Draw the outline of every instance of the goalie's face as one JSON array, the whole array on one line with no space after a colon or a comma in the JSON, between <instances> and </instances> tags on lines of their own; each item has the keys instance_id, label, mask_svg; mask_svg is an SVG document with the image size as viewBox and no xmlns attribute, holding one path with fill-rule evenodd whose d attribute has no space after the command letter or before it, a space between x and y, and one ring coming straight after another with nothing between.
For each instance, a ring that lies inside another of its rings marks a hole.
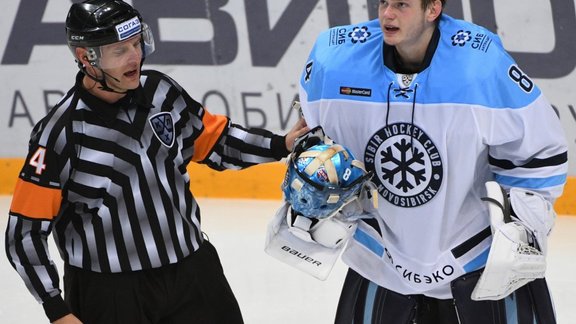
<instances>
[{"instance_id":1,"label":"goalie's face","mask_svg":"<svg viewBox=\"0 0 576 324\"><path fill-rule=\"evenodd\" d=\"M435 22L441 13L442 9L442 2L439 0L429 1L424 9L423 6L423 0L381 0L379 4L379 9L378 13L380 25L384 36L384 40L387 45L395 46L403 61L417 61L421 60L426 50L435 27Z\"/></svg>"}]
</instances>

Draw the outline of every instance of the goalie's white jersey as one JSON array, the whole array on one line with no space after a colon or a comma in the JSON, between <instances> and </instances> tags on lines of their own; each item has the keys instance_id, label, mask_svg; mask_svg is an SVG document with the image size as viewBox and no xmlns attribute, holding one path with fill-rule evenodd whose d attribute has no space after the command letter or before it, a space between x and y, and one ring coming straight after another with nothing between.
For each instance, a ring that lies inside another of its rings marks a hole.
<instances>
[{"instance_id":1,"label":"goalie's white jersey","mask_svg":"<svg viewBox=\"0 0 576 324\"><path fill-rule=\"evenodd\" d=\"M304 69L300 83L300 97L305 119L310 127L321 125L329 137L346 147L374 173L374 180L379 192L379 231L362 221L343 255L344 261L362 275L380 285L403 294L423 294L438 298L451 298L449 282L462 274L484 267L491 241L487 206L479 199L485 195L484 182L494 179L506 188L520 187L539 192L551 201L561 194L567 172L567 148L561 125L552 107L532 80L522 71L505 51L498 37L484 28L443 15L439 24L438 44L428 66L418 74L408 75L397 74L384 64L383 37L378 20L348 26L334 27L319 36Z\"/></svg>"}]
</instances>

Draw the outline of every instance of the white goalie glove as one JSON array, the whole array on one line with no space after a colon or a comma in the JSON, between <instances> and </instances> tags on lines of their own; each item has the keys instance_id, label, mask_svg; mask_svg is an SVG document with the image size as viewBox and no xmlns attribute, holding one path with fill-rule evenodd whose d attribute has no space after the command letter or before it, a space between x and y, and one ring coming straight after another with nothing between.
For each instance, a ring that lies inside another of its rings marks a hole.
<instances>
[{"instance_id":1,"label":"white goalie glove","mask_svg":"<svg viewBox=\"0 0 576 324\"><path fill-rule=\"evenodd\" d=\"M520 287L538 278L543 278L546 270L546 259L547 237L551 230L556 216L551 203L539 194L534 192L518 188L512 188L509 195L495 182L491 181L486 183L488 197L482 199L488 202L493 240L485 268L471 296L472 300L498 300L506 297Z\"/></svg>"},{"instance_id":2,"label":"white goalie glove","mask_svg":"<svg viewBox=\"0 0 576 324\"><path fill-rule=\"evenodd\" d=\"M269 254L286 263L312 275L318 279L325 280L345 245L356 229L358 219L372 214L364 213L367 197L377 197L372 193L373 185L369 180L371 175L364 170L363 164L354 158L351 152L342 146L334 143L325 135L321 128L316 127L296 141L293 152L289 160L285 179L282 186L285 202L269 225L265 251Z\"/></svg>"},{"instance_id":3,"label":"white goalie glove","mask_svg":"<svg viewBox=\"0 0 576 324\"><path fill-rule=\"evenodd\" d=\"M287 226L290 233L305 242L316 243L331 249L337 249L343 245L355 231L357 225L355 221L342 219L339 213L333 216L322 219L306 217L295 213L290 207L286 217Z\"/></svg>"},{"instance_id":4,"label":"white goalie glove","mask_svg":"<svg viewBox=\"0 0 576 324\"><path fill-rule=\"evenodd\" d=\"M329 275L333 267L344 247L346 242L356 229L356 222L348 222L332 217L321 220L308 218L294 214L289 204L285 201L268 226L265 248L266 253L283 262L321 280L325 280Z\"/></svg>"}]
</instances>

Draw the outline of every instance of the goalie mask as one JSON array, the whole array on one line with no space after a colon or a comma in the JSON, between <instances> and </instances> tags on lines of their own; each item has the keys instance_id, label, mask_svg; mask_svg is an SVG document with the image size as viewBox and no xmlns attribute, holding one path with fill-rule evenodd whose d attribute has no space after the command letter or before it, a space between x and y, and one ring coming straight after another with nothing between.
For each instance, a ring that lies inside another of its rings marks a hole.
<instances>
[{"instance_id":1,"label":"goalie mask","mask_svg":"<svg viewBox=\"0 0 576 324\"><path fill-rule=\"evenodd\" d=\"M356 198L365 180L369 178L362 163L354 158L351 152L341 145L319 143L307 149L295 149L290 160L282 188L286 200L296 213L311 218L325 218L330 216L349 202Z\"/></svg>"}]
</instances>

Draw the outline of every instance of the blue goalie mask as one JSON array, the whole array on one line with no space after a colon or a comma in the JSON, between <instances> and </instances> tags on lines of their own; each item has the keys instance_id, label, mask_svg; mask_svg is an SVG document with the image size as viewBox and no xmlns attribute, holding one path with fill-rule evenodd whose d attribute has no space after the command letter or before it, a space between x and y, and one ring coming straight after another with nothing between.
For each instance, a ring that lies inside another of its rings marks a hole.
<instances>
[{"instance_id":1,"label":"blue goalie mask","mask_svg":"<svg viewBox=\"0 0 576 324\"><path fill-rule=\"evenodd\" d=\"M286 201L289 202L294 212L310 218L326 218L334 213L347 203L357 197L363 184L369 177L360 161L356 160L350 151L341 145L320 143L303 150L295 150L290 160L282 188Z\"/></svg>"}]
</instances>

